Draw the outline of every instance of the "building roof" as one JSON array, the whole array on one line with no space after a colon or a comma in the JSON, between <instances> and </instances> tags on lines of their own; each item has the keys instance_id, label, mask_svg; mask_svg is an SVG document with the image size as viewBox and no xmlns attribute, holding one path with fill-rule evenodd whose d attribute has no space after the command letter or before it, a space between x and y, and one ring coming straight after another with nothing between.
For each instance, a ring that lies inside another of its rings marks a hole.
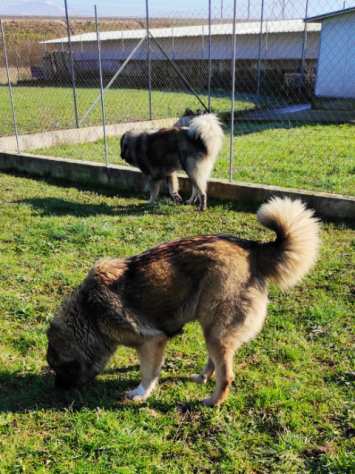
<instances>
[{"instance_id":1,"label":"building roof","mask_svg":"<svg viewBox=\"0 0 355 474\"><path fill-rule=\"evenodd\" d=\"M345 9L329 12L325 14L320 15L311 17L305 19L306 22L321 22L326 19L334 17L351 13L355 13L355 7L351 7Z\"/></svg>"},{"instance_id":2,"label":"building roof","mask_svg":"<svg viewBox=\"0 0 355 474\"><path fill-rule=\"evenodd\" d=\"M208 36L208 24L191 26L162 28L154 28L150 29L152 35L156 38L167 38ZM301 18L295 20L263 21L263 33L281 33L302 32L304 29L304 22ZM126 39L142 39L146 34L146 30L142 28L134 30L122 30L101 32L100 37L101 41L108 41ZM259 34L260 30L260 21L255 22L236 22L236 35L250 35ZM214 36L231 35L233 32L233 23L220 23L211 25L211 34ZM91 42L96 41L96 32L88 33L71 36L71 43L82 42ZM59 44L68 42L67 37L44 41L41 43L50 44ZM322 26L316 23L308 25L308 32L314 31L319 32Z\"/></svg>"}]
</instances>

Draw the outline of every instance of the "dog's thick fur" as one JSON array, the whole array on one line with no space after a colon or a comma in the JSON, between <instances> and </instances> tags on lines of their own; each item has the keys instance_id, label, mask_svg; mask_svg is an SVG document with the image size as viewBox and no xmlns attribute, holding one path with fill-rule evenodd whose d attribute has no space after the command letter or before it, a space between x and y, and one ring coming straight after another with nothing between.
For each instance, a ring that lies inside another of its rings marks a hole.
<instances>
[{"instance_id":1,"label":"dog's thick fur","mask_svg":"<svg viewBox=\"0 0 355 474\"><path fill-rule=\"evenodd\" d=\"M184 170L192 181L193 191L188 203L192 203L198 200L200 210L204 210L207 205L207 182L223 142L223 131L217 118L214 114L204 114L192 119L188 127L175 127L144 132L133 130L125 133L121 138L121 157L128 163L139 168L148 179L150 190L150 203L154 202L158 196L162 181L167 178L171 197L176 202L181 201L176 171Z\"/></svg>"},{"instance_id":2,"label":"dog's thick fur","mask_svg":"<svg viewBox=\"0 0 355 474\"><path fill-rule=\"evenodd\" d=\"M186 323L197 320L202 327L208 351L208 361L201 374L194 377L195 382L204 383L216 372L216 388L211 397L204 402L210 405L221 403L226 397L233 378L232 359L236 349L257 335L264 323L268 301L267 286L271 280L284 289L292 287L308 272L316 260L319 243L319 225L311 210L307 210L301 202L288 199L274 198L262 206L257 215L260 222L277 233L277 240L265 243L243 240L231 235L211 235L189 238L162 244L139 255L124 259L106 259L97 263L80 286L64 304L52 322L48 331L48 363L56 373L56 384L63 387L80 385L97 376L119 344L136 348L140 359L142 378L140 385L127 394L132 399L146 399L158 381L165 346L169 338L179 333Z\"/></svg>"}]
</instances>

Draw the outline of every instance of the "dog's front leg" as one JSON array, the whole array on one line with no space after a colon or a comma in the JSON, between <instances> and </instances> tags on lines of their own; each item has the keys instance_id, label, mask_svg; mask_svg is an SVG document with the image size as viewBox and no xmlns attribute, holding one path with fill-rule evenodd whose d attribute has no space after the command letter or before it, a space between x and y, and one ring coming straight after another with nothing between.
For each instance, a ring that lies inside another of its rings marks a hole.
<instances>
[{"instance_id":1,"label":"dog's front leg","mask_svg":"<svg viewBox=\"0 0 355 474\"><path fill-rule=\"evenodd\" d=\"M160 371L164 358L164 350L168 339L164 336L159 336L157 337L151 338L138 348L138 353L140 361L141 377L141 382L136 388L127 392L127 397L133 400L139 401L143 401L147 399L156 386L158 382Z\"/></svg>"},{"instance_id":2,"label":"dog's front leg","mask_svg":"<svg viewBox=\"0 0 355 474\"><path fill-rule=\"evenodd\" d=\"M167 177L169 190L169 193L173 201L178 204L182 202L182 198L179 193L179 185L178 178L176 172L173 173Z\"/></svg>"},{"instance_id":3,"label":"dog's front leg","mask_svg":"<svg viewBox=\"0 0 355 474\"><path fill-rule=\"evenodd\" d=\"M149 198L148 204L153 204L156 200L158 196L160 191L161 181L153 178L149 178L150 200Z\"/></svg>"}]
</instances>

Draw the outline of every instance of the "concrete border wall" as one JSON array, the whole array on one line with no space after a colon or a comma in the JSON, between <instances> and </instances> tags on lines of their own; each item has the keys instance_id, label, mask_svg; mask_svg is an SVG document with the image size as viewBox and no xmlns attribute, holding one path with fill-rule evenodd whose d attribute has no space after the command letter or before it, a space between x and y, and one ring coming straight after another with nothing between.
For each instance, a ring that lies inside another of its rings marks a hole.
<instances>
[{"instance_id":1,"label":"concrete border wall","mask_svg":"<svg viewBox=\"0 0 355 474\"><path fill-rule=\"evenodd\" d=\"M30 150L42 148L47 148L58 145L65 144L76 144L94 142L103 138L103 130L102 126L94 126L76 129L59 130L23 135L19 135L19 142L20 150ZM149 121L130 122L114 124L106 126L106 132L107 136L119 136L133 128L137 128L141 129L148 128L159 128L172 126L179 118L166 118ZM0 151L9 152L13 152L17 151L16 136L8 136L6 137L0 137Z\"/></svg>"},{"instance_id":2,"label":"concrete border wall","mask_svg":"<svg viewBox=\"0 0 355 474\"><path fill-rule=\"evenodd\" d=\"M112 165L108 167L98 163L72 160L66 160L27 154L19 154L0 152L0 171L25 173L37 177L62 179L78 185L84 185L103 186L116 191L142 191L145 183L143 175L136 168ZM298 190L273 186L235 182L231 183L226 180L211 179L207 188L209 197L225 200L237 201L249 205L258 205L272 196L288 196L294 199L303 199L311 208L315 209L319 217L331 220L351 220L355 223L355 198L346 196ZM185 177L179 177L182 192L190 192L190 181Z\"/></svg>"}]
</instances>

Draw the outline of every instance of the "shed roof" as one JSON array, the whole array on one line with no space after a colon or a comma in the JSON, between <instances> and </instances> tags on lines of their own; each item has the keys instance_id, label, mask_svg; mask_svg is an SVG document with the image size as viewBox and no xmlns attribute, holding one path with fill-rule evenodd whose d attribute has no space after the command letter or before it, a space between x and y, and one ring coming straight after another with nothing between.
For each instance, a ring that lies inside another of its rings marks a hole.
<instances>
[{"instance_id":1,"label":"shed roof","mask_svg":"<svg viewBox=\"0 0 355 474\"><path fill-rule=\"evenodd\" d=\"M208 24L203 25L188 26L180 27L154 28L150 30L152 35L157 38L185 37L208 36ZM295 20L263 21L263 33L281 33L302 32L304 29L304 22L301 18ZM126 39L142 39L146 34L146 29L138 29L134 30L122 30L101 32L100 37L101 41L108 41ZM258 20L257 22L240 22L236 23L236 35L248 35L259 34L261 25ZM213 24L211 28L211 34L214 36L231 35L233 32L233 23L218 24ZM91 42L96 41L96 32L88 33L71 36L71 43L82 42ZM41 42L47 44L59 44L68 42L67 37L64 37ZM321 30L321 25L316 23L308 25L308 32L313 31L317 32Z\"/></svg>"},{"instance_id":2,"label":"shed roof","mask_svg":"<svg viewBox=\"0 0 355 474\"><path fill-rule=\"evenodd\" d=\"M313 22L318 23L316 22L321 22L326 19L334 17L351 13L355 13L355 7L351 7L345 9L329 12L324 14L311 17L305 19L306 22Z\"/></svg>"}]
</instances>

